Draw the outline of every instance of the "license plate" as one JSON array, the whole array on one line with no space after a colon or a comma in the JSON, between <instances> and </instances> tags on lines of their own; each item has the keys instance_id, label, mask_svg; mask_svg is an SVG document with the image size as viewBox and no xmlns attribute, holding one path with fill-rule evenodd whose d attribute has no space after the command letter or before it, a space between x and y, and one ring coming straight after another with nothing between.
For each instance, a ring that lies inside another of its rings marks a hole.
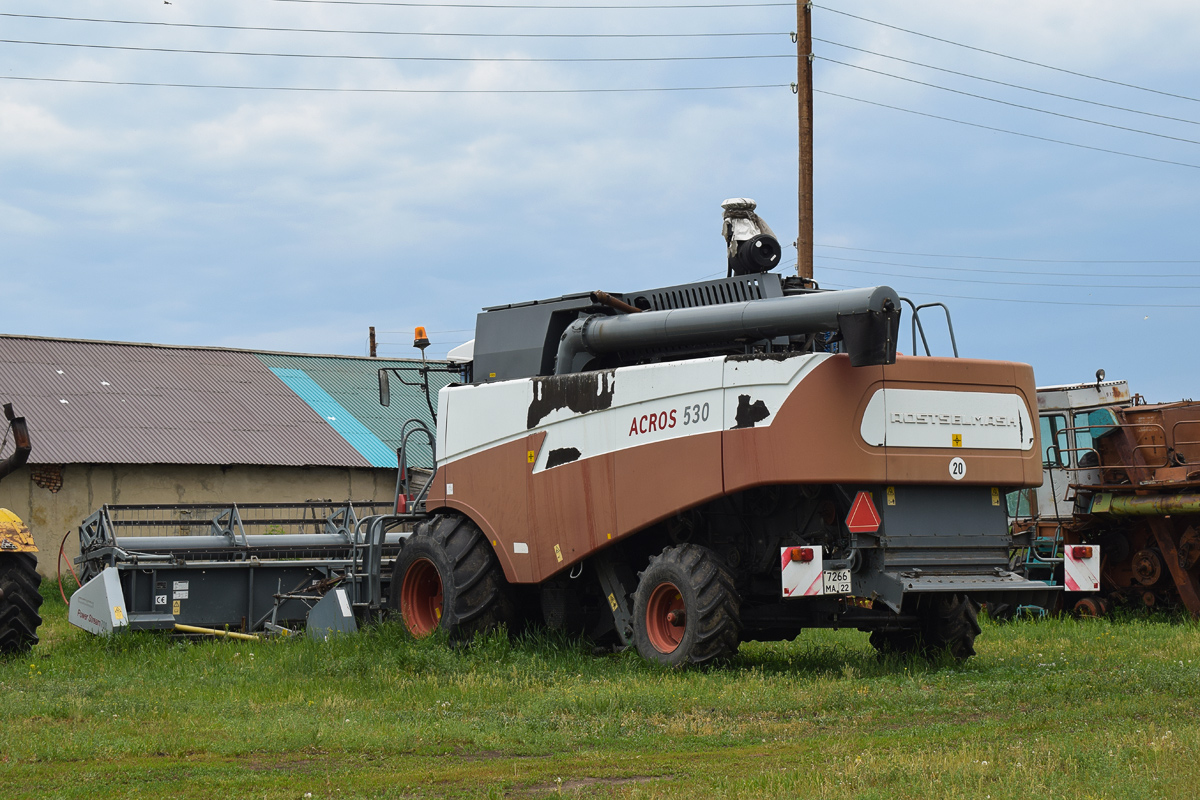
<instances>
[{"instance_id":1,"label":"license plate","mask_svg":"<svg viewBox=\"0 0 1200 800\"><path fill-rule=\"evenodd\" d=\"M823 572L823 594L851 594L851 581L850 572L847 568L843 570L828 570Z\"/></svg>"}]
</instances>

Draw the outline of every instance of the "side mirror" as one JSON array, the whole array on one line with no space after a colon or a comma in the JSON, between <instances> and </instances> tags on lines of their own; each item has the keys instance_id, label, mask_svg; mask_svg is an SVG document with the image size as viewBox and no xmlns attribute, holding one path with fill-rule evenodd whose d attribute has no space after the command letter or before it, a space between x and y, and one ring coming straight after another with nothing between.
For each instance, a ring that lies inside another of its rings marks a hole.
<instances>
[{"instance_id":1,"label":"side mirror","mask_svg":"<svg viewBox=\"0 0 1200 800\"><path fill-rule=\"evenodd\" d=\"M382 406L386 407L390 406L390 391L388 371L385 367L378 370L379 392L379 401Z\"/></svg>"}]
</instances>

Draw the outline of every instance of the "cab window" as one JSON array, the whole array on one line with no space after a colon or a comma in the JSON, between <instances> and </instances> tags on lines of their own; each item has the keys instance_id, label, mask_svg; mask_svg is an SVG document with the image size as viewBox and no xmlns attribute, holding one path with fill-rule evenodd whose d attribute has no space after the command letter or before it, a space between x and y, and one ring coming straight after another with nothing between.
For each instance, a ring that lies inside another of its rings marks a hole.
<instances>
[{"instance_id":1,"label":"cab window","mask_svg":"<svg viewBox=\"0 0 1200 800\"><path fill-rule=\"evenodd\" d=\"M1068 466L1070 462L1069 451L1070 446L1067 436L1067 418L1063 415L1040 416L1040 421L1043 464L1043 468L1060 468Z\"/></svg>"},{"instance_id":2,"label":"cab window","mask_svg":"<svg viewBox=\"0 0 1200 800\"><path fill-rule=\"evenodd\" d=\"M1074 419L1076 450L1076 462L1092 453L1092 459L1097 458L1090 448L1095 448L1089 418L1089 412L1081 412L1074 415Z\"/></svg>"}]
</instances>

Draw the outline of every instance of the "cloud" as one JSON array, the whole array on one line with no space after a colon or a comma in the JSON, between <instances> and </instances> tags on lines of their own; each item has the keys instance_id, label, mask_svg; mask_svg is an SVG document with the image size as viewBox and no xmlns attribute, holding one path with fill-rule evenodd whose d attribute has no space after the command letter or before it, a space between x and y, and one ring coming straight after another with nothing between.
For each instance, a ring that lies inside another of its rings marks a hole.
<instances>
[{"instance_id":1,"label":"cloud","mask_svg":"<svg viewBox=\"0 0 1200 800\"><path fill-rule=\"evenodd\" d=\"M6 326L12 332L361 353L367 324L386 330L470 328L479 307L596 288L618 291L682 282L723 271L718 204L728 196L751 195L786 245L796 233L796 107L788 89L638 94L339 94L0 82L0 225L6 269L21 273L36 304L9 313ZM1197 171L1025 139L817 95L817 241L882 250L1050 258L1194 258ZM657 11L422 10L288 4L154 5L128 13L80 0L60 13L227 25L493 33L775 31L777 36L749 39L491 39L313 34L124 26L9 19L10 38L154 47L421 57L654 57L788 53L792 9ZM245 85L432 89L591 88L787 83L795 79L794 61L531 63L328 60L2 46L0 75ZM964 4L944 0L914 5L843 0L840 10L1036 61L1185 94L1194 93L1200 14L1192 3L1152 0L1132 10L1115 2ZM817 88L943 116L1159 158L1200 163L1195 147L1050 117L818 61ZM1194 119L1196 104L1071 76L926 39L815 9L816 35L862 48L1067 95ZM1094 372L1084 333L1110 311L953 299L963 353L1038 360L1038 371ZM1040 96L817 43L818 55L1016 102L1193 139L1196 127ZM818 277L828 285L889 281L913 296L970 295L1038 299L1063 295L1044 288L985 288L903 277L904 271L877 264L879 275L846 272L818 254ZM1130 366L1132 378L1169 389L1133 343L1107 336L1092 347ZM1200 292L1117 294L1120 301L1200 304ZM924 261L964 269L992 262ZM1066 329L1073 343L1060 351L1051 345Z\"/></svg>"}]
</instances>

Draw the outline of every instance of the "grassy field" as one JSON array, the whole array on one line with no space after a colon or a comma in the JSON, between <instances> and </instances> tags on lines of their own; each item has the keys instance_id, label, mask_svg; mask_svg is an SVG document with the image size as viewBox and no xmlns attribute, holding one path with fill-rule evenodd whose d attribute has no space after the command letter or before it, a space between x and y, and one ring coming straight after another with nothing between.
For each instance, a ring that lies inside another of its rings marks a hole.
<instances>
[{"instance_id":1,"label":"grassy field","mask_svg":"<svg viewBox=\"0 0 1200 800\"><path fill-rule=\"evenodd\" d=\"M1192 798L1200 796L1200 626L1162 617L1098 621L1044 620L1001 625L985 622L976 657L964 665L878 660L861 632L813 631L790 643L744 644L736 662L716 670L677 673L646 665L631 653L594 658L583 644L536 635L511 643L499 636L453 652L441 641L413 641L393 623L332 642L185 642L147 633L100 640L69 627L57 594L44 605L43 641L30 655L0 663L0 797L334 797L587 797L1012 798Z\"/></svg>"}]
</instances>

